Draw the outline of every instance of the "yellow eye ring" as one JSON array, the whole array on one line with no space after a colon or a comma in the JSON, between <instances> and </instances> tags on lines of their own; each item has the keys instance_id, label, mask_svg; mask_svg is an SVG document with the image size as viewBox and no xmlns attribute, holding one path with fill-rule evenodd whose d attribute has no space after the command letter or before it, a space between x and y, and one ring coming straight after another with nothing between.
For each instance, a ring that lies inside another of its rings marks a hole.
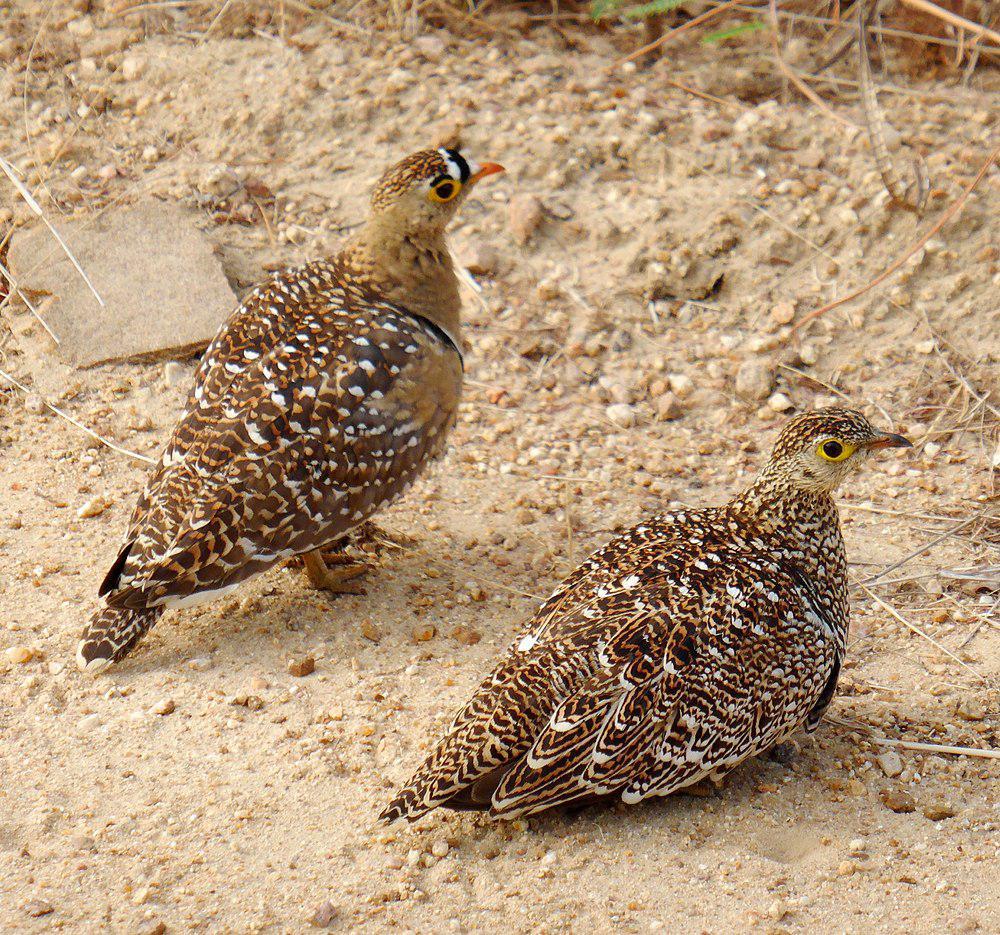
<instances>
[{"instance_id":1,"label":"yellow eye ring","mask_svg":"<svg viewBox=\"0 0 1000 935\"><path fill-rule=\"evenodd\" d=\"M822 441L817 448L817 455L824 460L833 463L838 463L844 461L849 457L857 450L855 446L848 442L834 438Z\"/></svg>"},{"instance_id":2,"label":"yellow eye ring","mask_svg":"<svg viewBox=\"0 0 1000 935\"><path fill-rule=\"evenodd\" d=\"M461 189L461 183L457 180L449 178L445 178L435 182L432 186L428 196L431 201L439 203L445 203L454 199L458 194Z\"/></svg>"}]
</instances>

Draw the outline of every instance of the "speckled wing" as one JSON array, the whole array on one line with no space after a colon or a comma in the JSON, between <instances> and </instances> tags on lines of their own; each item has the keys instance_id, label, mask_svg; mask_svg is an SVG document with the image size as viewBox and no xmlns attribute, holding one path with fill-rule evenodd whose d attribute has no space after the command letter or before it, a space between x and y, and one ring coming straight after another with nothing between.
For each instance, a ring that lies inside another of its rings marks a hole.
<instances>
[{"instance_id":1,"label":"speckled wing","mask_svg":"<svg viewBox=\"0 0 1000 935\"><path fill-rule=\"evenodd\" d=\"M596 553L550 599L456 719L449 734L385 814L415 816L434 806L490 808L495 814L518 815L618 793L627 803L666 793L728 768L780 739L803 722L823 696L840 655L839 637L819 614L802 575L740 543L715 543L712 524L689 512L680 523L668 516L637 527Z\"/></svg>"},{"instance_id":2,"label":"speckled wing","mask_svg":"<svg viewBox=\"0 0 1000 935\"><path fill-rule=\"evenodd\" d=\"M334 542L404 490L429 460L440 454L456 414L461 386L461 360L456 349L436 328L403 310L352 290L334 263L318 262L280 275L254 290L215 338L202 360L188 404L134 512L127 543L101 590L109 605L124 607L174 606L224 591L281 559Z\"/></svg>"}]
</instances>

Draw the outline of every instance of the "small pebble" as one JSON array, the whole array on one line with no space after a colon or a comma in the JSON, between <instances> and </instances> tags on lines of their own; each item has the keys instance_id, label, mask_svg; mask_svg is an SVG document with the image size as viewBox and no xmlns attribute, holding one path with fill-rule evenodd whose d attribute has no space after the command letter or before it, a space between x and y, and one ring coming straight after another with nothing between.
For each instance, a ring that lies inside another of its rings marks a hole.
<instances>
[{"instance_id":1,"label":"small pebble","mask_svg":"<svg viewBox=\"0 0 1000 935\"><path fill-rule=\"evenodd\" d=\"M24 664L30 661L34 655L33 651L27 647L18 645L7 648L5 652L7 659L14 664Z\"/></svg>"},{"instance_id":2,"label":"small pebble","mask_svg":"<svg viewBox=\"0 0 1000 935\"><path fill-rule=\"evenodd\" d=\"M671 391L680 399L684 399L691 395L695 388L693 380L688 376L684 374L668 374L668 380Z\"/></svg>"},{"instance_id":3,"label":"small pebble","mask_svg":"<svg viewBox=\"0 0 1000 935\"><path fill-rule=\"evenodd\" d=\"M101 515L109 506L108 502L102 497L96 496L86 501L77 511L78 518L92 518Z\"/></svg>"},{"instance_id":4,"label":"small pebble","mask_svg":"<svg viewBox=\"0 0 1000 935\"><path fill-rule=\"evenodd\" d=\"M811 366L817 363L819 356L818 351L814 345L806 343L802 345L798 352L799 361L806 366Z\"/></svg>"},{"instance_id":5,"label":"small pebble","mask_svg":"<svg viewBox=\"0 0 1000 935\"><path fill-rule=\"evenodd\" d=\"M887 790L881 794L881 800L885 806L895 813L911 813L915 811L916 807L916 803L912 795L904 791L898 790Z\"/></svg>"},{"instance_id":6,"label":"small pebble","mask_svg":"<svg viewBox=\"0 0 1000 935\"><path fill-rule=\"evenodd\" d=\"M93 22L89 16L82 16L71 20L66 25L67 31L78 38L88 38L94 35L95 30Z\"/></svg>"},{"instance_id":7,"label":"small pebble","mask_svg":"<svg viewBox=\"0 0 1000 935\"><path fill-rule=\"evenodd\" d=\"M950 933L956 933L956 935L965 935L965 933L971 933L981 930L981 925L979 920L974 917L968 916L963 916L952 920L948 923L947 930Z\"/></svg>"},{"instance_id":8,"label":"small pebble","mask_svg":"<svg viewBox=\"0 0 1000 935\"><path fill-rule=\"evenodd\" d=\"M380 642L382 634L378 626L368 619L363 619L359 628L362 636L366 639L376 644Z\"/></svg>"},{"instance_id":9,"label":"small pebble","mask_svg":"<svg viewBox=\"0 0 1000 935\"><path fill-rule=\"evenodd\" d=\"M616 403L608 406L605 411L607 418L614 423L622 427L630 427L634 425L636 421L636 413L632 406L625 403Z\"/></svg>"},{"instance_id":10,"label":"small pebble","mask_svg":"<svg viewBox=\"0 0 1000 935\"><path fill-rule=\"evenodd\" d=\"M146 63L144 59L138 56L133 56L129 55L123 60L119 69L119 72L126 81L132 81L141 77L145 70Z\"/></svg>"},{"instance_id":11,"label":"small pebble","mask_svg":"<svg viewBox=\"0 0 1000 935\"><path fill-rule=\"evenodd\" d=\"M967 720L976 721L985 719L986 713L985 706L981 700L974 696L965 696L959 700L956 709L956 713L962 718Z\"/></svg>"},{"instance_id":12,"label":"small pebble","mask_svg":"<svg viewBox=\"0 0 1000 935\"><path fill-rule=\"evenodd\" d=\"M788 906L783 900L777 899L772 902L768 907L767 914L773 921L781 921L789 912Z\"/></svg>"},{"instance_id":13,"label":"small pebble","mask_svg":"<svg viewBox=\"0 0 1000 935\"><path fill-rule=\"evenodd\" d=\"M481 641L481 634L475 629L471 627L463 625L458 625L452 630L451 637L463 645L474 645Z\"/></svg>"},{"instance_id":14,"label":"small pebble","mask_svg":"<svg viewBox=\"0 0 1000 935\"><path fill-rule=\"evenodd\" d=\"M40 395L30 393L25 397L23 405L26 412L32 415L40 415L47 411L47 407Z\"/></svg>"},{"instance_id":15,"label":"small pebble","mask_svg":"<svg viewBox=\"0 0 1000 935\"><path fill-rule=\"evenodd\" d=\"M152 714L163 716L169 715L175 711L176 705L173 699L169 698L165 698L154 704L150 710Z\"/></svg>"},{"instance_id":16,"label":"small pebble","mask_svg":"<svg viewBox=\"0 0 1000 935\"><path fill-rule=\"evenodd\" d=\"M289 659L286 666L288 673L295 677L304 677L314 672L315 668L315 661L312 656L306 655Z\"/></svg>"},{"instance_id":17,"label":"small pebble","mask_svg":"<svg viewBox=\"0 0 1000 935\"><path fill-rule=\"evenodd\" d=\"M436 634L436 629L434 625L427 623L422 623L413 627L411 633L412 637L415 642L425 642L433 639Z\"/></svg>"},{"instance_id":18,"label":"small pebble","mask_svg":"<svg viewBox=\"0 0 1000 935\"><path fill-rule=\"evenodd\" d=\"M83 732L89 732L97 728L101 723L99 715L95 713L81 718L77 725L79 730Z\"/></svg>"},{"instance_id":19,"label":"small pebble","mask_svg":"<svg viewBox=\"0 0 1000 935\"><path fill-rule=\"evenodd\" d=\"M657 398L655 405L657 418L661 421L671 421L681 417L684 413L683 407L675 392L667 392Z\"/></svg>"},{"instance_id":20,"label":"small pebble","mask_svg":"<svg viewBox=\"0 0 1000 935\"><path fill-rule=\"evenodd\" d=\"M876 762L886 777L893 778L900 775L903 769L903 765L900 755L894 751L891 751L879 754L876 758Z\"/></svg>"},{"instance_id":21,"label":"small pebble","mask_svg":"<svg viewBox=\"0 0 1000 935\"><path fill-rule=\"evenodd\" d=\"M783 413L789 411L795 406L786 394L779 392L775 392L768 400L767 404L774 412Z\"/></svg>"},{"instance_id":22,"label":"small pebble","mask_svg":"<svg viewBox=\"0 0 1000 935\"><path fill-rule=\"evenodd\" d=\"M436 840L431 847L431 854L438 859L444 858L450 852L450 846L446 840Z\"/></svg>"},{"instance_id":23,"label":"small pebble","mask_svg":"<svg viewBox=\"0 0 1000 935\"><path fill-rule=\"evenodd\" d=\"M751 359L743 362L738 369L735 378L735 388L738 395L750 401L758 401L766 399L770 391L773 380L773 373L770 365L763 361Z\"/></svg>"},{"instance_id":24,"label":"small pebble","mask_svg":"<svg viewBox=\"0 0 1000 935\"><path fill-rule=\"evenodd\" d=\"M930 803L923 806L922 811L923 816L932 821L939 821L954 817L957 813L957 809L946 803Z\"/></svg>"},{"instance_id":25,"label":"small pebble","mask_svg":"<svg viewBox=\"0 0 1000 935\"><path fill-rule=\"evenodd\" d=\"M788 301L777 303L771 310L771 316L772 320L781 325L789 324L794 320L795 312L794 304Z\"/></svg>"},{"instance_id":26,"label":"small pebble","mask_svg":"<svg viewBox=\"0 0 1000 935\"><path fill-rule=\"evenodd\" d=\"M543 207L538 198L531 194L521 193L511 198L508 207L508 226L516 242L523 246L529 241L542 222L543 218Z\"/></svg>"},{"instance_id":27,"label":"small pebble","mask_svg":"<svg viewBox=\"0 0 1000 935\"><path fill-rule=\"evenodd\" d=\"M310 924L315 927L320 928L329 928L336 919L338 915L338 910L331 902L325 901L316 908L310 919Z\"/></svg>"}]
</instances>

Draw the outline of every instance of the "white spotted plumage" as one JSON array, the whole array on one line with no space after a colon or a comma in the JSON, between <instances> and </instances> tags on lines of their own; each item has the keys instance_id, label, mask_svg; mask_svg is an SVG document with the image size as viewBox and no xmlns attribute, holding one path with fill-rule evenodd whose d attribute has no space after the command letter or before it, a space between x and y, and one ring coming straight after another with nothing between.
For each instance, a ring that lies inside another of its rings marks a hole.
<instances>
[{"instance_id":1,"label":"white spotted plumage","mask_svg":"<svg viewBox=\"0 0 1000 935\"><path fill-rule=\"evenodd\" d=\"M462 381L462 359L457 337L461 300L443 232L461 199L436 207L427 200L425 182L460 170L465 161L458 152L426 150L408 157L387 172L374 189L371 218L338 256L281 272L253 289L212 340L203 356L187 405L132 515L124 546L100 589L103 604L85 631L77 653L80 666L95 670L125 655L165 609L224 594L251 576L292 555L313 553L334 543L402 493L429 462L441 454L456 416ZM395 440L390 449L379 440L390 433Z\"/></svg>"},{"instance_id":2,"label":"white spotted plumage","mask_svg":"<svg viewBox=\"0 0 1000 935\"><path fill-rule=\"evenodd\" d=\"M613 795L630 804L677 790L708 776L718 776L802 726L815 727L832 698L846 645L848 624L847 565L833 491L844 475L839 468L825 469L814 456L815 439L830 431L863 444L904 445L904 438L877 433L862 415L848 410L823 410L794 418L782 432L766 467L754 484L724 507L668 513L642 522L598 550L556 589L461 711L427 760L382 813L382 819L415 818L436 807L481 809L509 817Z\"/></svg>"}]
</instances>

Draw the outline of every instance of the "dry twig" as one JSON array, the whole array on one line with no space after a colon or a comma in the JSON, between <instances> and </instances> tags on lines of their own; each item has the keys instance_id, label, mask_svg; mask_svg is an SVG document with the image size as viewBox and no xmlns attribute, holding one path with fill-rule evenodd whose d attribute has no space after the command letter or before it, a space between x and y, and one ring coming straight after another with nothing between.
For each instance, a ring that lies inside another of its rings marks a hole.
<instances>
[{"instance_id":1,"label":"dry twig","mask_svg":"<svg viewBox=\"0 0 1000 935\"><path fill-rule=\"evenodd\" d=\"M948 745L934 743L900 740L873 735L871 740L880 745L922 752L995 759L1000 759L1000 750Z\"/></svg>"},{"instance_id":2,"label":"dry twig","mask_svg":"<svg viewBox=\"0 0 1000 935\"><path fill-rule=\"evenodd\" d=\"M926 0L900 0L903 4L947 23L963 32L971 33L980 39L986 38L995 43L1000 44L1000 33L983 25L978 24Z\"/></svg>"},{"instance_id":3,"label":"dry twig","mask_svg":"<svg viewBox=\"0 0 1000 935\"><path fill-rule=\"evenodd\" d=\"M20 180L12 167L0 156L0 168L8 178L33 213L39 217L59 244L62 249L90 290L101 307L105 306L104 301L96 289L79 262L56 229L48 220L35 199Z\"/></svg>"},{"instance_id":4,"label":"dry twig","mask_svg":"<svg viewBox=\"0 0 1000 935\"><path fill-rule=\"evenodd\" d=\"M822 315L866 293L887 279L897 271L954 217L958 214L995 160L1000 156L1000 144L990 154L976 175L956 201L943 211L935 223L895 261L880 274L866 284L848 294L813 311L791 326L793 333Z\"/></svg>"},{"instance_id":5,"label":"dry twig","mask_svg":"<svg viewBox=\"0 0 1000 935\"><path fill-rule=\"evenodd\" d=\"M961 666L970 672L983 682L988 682L987 678L969 665L957 655L916 625L904 617L893 607L877 595L863 583L859 585L869 596L874 601L904 626L930 643Z\"/></svg>"},{"instance_id":6,"label":"dry twig","mask_svg":"<svg viewBox=\"0 0 1000 935\"><path fill-rule=\"evenodd\" d=\"M62 410L42 398L42 403L50 410L58 416L84 432L89 436L112 450L137 460L152 464L156 463L154 459L122 447L95 432ZM0 369L0 377L22 392L26 394L32 392L12 376Z\"/></svg>"},{"instance_id":7,"label":"dry twig","mask_svg":"<svg viewBox=\"0 0 1000 935\"><path fill-rule=\"evenodd\" d=\"M888 574L896 570L934 546L955 535L963 529L982 518L986 513L983 511L965 519L946 530L940 535L926 543L897 561L884 568L877 574L859 583L858 586L867 589L868 585L876 583Z\"/></svg>"},{"instance_id":8,"label":"dry twig","mask_svg":"<svg viewBox=\"0 0 1000 935\"><path fill-rule=\"evenodd\" d=\"M773 52L779 68L788 80L804 95L832 119L854 129L858 129L856 124L831 109L805 82L799 75L785 60L782 54L779 38L780 34L780 28L778 20L776 0L769 0L768 8L771 22L771 39Z\"/></svg>"}]
</instances>

